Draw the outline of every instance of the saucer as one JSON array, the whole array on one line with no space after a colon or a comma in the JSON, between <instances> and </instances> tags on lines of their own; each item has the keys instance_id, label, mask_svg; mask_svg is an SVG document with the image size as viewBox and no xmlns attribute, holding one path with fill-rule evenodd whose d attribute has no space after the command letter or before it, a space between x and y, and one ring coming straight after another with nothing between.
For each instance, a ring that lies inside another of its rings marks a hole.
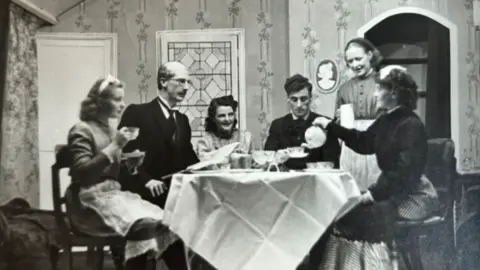
<instances>
[{"instance_id":1,"label":"saucer","mask_svg":"<svg viewBox=\"0 0 480 270\"><path fill-rule=\"evenodd\" d=\"M290 158L304 158L308 156L308 153L304 152L291 152L288 154Z\"/></svg>"}]
</instances>

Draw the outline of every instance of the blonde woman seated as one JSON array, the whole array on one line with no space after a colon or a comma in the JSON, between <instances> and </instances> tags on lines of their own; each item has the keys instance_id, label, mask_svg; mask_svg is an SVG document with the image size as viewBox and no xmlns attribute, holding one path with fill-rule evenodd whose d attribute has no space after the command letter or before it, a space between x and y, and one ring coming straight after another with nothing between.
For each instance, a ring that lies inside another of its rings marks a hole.
<instances>
[{"instance_id":1,"label":"blonde woman seated","mask_svg":"<svg viewBox=\"0 0 480 270\"><path fill-rule=\"evenodd\" d=\"M141 199L139 195L128 192L122 191L117 178L121 165L122 149L130 140L134 140L138 134L133 133L124 128L117 131L109 125L108 118L118 118L125 107L123 84L116 78L110 76L105 79L100 79L96 81L90 90L85 100L81 103L80 122L74 125L68 133L68 144L72 159L70 170L72 182L67 192L68 210L74 227L82 233L94 236L106 237L111 236L122 236L126 238L125 255L127 269L147 269L149 260L160 254L172 243L178 239L162 224L163 210L157 206ZM149 229L148 234L141 239L130 237L142 226Z\"/></svg>"},{"instance_id":2,"label":"blonde woman seated","mask_svg":"<svg viewBox=\"0 0 480 270\"><path fill-rule=\"evenodd\" d=\"M240 143L238 149L245 153L251 153L252 149L252 137L251 133L246 131L240 132L237 128L237 121L236 114L238 103L231 95L212 99L208 108L208 115L205 121L205 135L197 142L197 154L200 160L208 158L209 154L218 149L226 145L236 142Z\"/></svg>"}]
</instances>

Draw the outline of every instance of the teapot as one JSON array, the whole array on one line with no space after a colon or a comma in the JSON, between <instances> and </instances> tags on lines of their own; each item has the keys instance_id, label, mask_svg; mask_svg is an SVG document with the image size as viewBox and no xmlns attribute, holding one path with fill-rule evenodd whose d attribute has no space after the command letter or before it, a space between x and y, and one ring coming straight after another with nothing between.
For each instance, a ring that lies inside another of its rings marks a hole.
<instances>
[{"instance_id":1,"label":"teapot","mask_svg":"<svg viewBox=\"0 0 480 270\"><path fill-rule=\"evenodd\" d=\"M305 131L305 135L306 147L311 148L318 148L324 145L324 144L326 140L326 134L324 130L320 127L316 126L311 126Z\"/></svg>"}]
</instances>

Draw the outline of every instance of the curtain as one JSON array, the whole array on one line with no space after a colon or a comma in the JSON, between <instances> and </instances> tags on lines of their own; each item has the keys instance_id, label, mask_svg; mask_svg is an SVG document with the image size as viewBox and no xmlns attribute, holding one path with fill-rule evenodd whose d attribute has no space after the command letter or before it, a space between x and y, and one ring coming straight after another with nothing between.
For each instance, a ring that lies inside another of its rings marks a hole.
<instances>
[{"instance_id":1,"label":"curtain","mask_svg":"<svg viewBox=\"0 0 480 270\"><path fill-rule=\"evenodd\" d=\"M10 0L0 1L0 105L2 101L5 85L6 74L7 60L8 36L9 36L9 12ZM2 130L1 127L2 111L0 108L0 130ZM0 137L0 147L1 145L1 135ZM1 165L1 159L0 162Z\"/></svg>"},{"instance_id":2,"label":"curtain","mask_svg":"<svg viewBox=\"0 0 480 270\"><path fill-rule=\"evenodd\" d=\"M432 20L429 20L428 33L428 58L426 110L426 118L425 123L429 138L451 138L451 122L450 99L450 91L452 91L450 81L450 42L449 31L447 28Z\"/></svg>"},{"instance_id":3,"label":"curtain","mask_svg":"<svg viewBox=\"0 0 480 270\"><path fill-rule=\"evenodd\" d=\"M39 169L38 130L38 117L37 98L38 94L37 75L37 60L35 40L36 31L45 22L13 3L9 7L9 30L6 73L1 110L1 133L0 158L1 162L0 179L0 204L16 197L26 198L32 206L39 206Z\"/></svg>"}]
</instances>

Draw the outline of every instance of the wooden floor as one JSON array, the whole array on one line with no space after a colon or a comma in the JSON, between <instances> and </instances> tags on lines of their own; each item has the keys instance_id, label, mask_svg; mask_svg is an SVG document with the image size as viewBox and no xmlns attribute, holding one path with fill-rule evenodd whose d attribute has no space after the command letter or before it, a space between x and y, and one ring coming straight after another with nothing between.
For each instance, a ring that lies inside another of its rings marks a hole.
<instances>
[{"instance_id":1,"label":"wooden floor","mask_svg":"<svg viewBox=\"0 0 480 270\"><path fill-rule=\"evenodd\" d=\"M456 270L451 268L447 267L442 257L428 254L424 258L424 266L425 270ZM82 254L77 254L74 263L74 270L92 270L86 266L86 257ZM112 260L108 256L106 253L104 268L104 270L115 270ZM62 258L59 265L58 270L69 270L66 260ZM169 270L162 262L157 266L157 270ZM27 270L51 270L46 266L39 269L24 269ZM5 266L0 263L0 270L6 270Z\"/></svg>"},{"instance_id":2,"label":"wooden floor","mask_svg":"<svg viewBox=\"0 0 480 270\"><path fill-rule=\"evenodd\" d=\"M448 266L446 257L441 251L442 248L437 246L433 247L434 246L427 247L423 246L423 248L431 250L428 252L424 250L422 253L423 262L425 270L456 270L456 267ZM86 264L86 254L82 252L76 252L74 260L74 270L92 270ZM114 265L109 253L105 251L104 270L115 270ZM61 256L60 259L58 270L69 270L66 258L66 256ZM162 261L157 265L157 270L169 270ZM17 269L20 270L50 270L47 265L38 269ZM0 262L0 270L6 270L5 266Z\"/></svg>"},{"instance_id":3,"label":"wooden floor","mask_svg":"<svg viewBox=\"0 0 480 270\"><path fill-rule=\"evenodd\" d=\"M86 254L82 252L76 252L74 258L74 270L93 270L87 266ZM113 261L107 251L104 258L104 270L115 270L115 265L114 267ZM61 256L59 261L58 270L69 270L66 256ZM162 261L157 266L157 270L169 270ZM17 269L20 270L50 270L48 266L46 265L43 267L40 266L40 269ZM0 261L0 270L6 270L5 265Z\"/></svg>"}]
</instances>

